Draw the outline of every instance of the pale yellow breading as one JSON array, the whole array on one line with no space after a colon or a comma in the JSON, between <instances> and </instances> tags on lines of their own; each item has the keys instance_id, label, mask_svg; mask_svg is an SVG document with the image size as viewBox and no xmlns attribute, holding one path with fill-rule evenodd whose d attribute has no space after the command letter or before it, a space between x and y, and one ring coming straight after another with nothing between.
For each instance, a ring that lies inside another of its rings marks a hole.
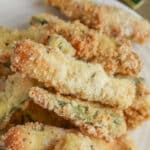
<instances>
[{"instance_id":1,"label":"pale yellow breading","mask_svg":"<svg viewBox=\"0 0 150 150\"><path fill-rule=\"evenodd\" d=\"M141 71L142 65L141 59L139 57L136 53L132 51L131 45L129 41L121 40L117 40L113 38L111 38L97 31L88 28L84 25L78 22L79 21L73 22L66 22L62 20L57 17L50 14L39 14L41 15L33 16L31 20L31 24L38 27L40 24L41 26L41 20L44 21L45 19L45 26L42 28L46 27L49 32L45 38L45 44L48 44L50 39L51 41L50 35L54 33L59 34L65 37L72 45L76 50L76 57L79 59L90 62L94 62L99 63L103 66L107 73L112 74L117 74L134 76L138 74Z\"/></svg>"},{"instance_id":2,"label":"pale yellow breading","mask_svg":"<svg viewBox=\"0 0 150 150\"><path fill-rule=\"evenodd\" d=\"M93 137L103 138L109 141L113 140L116 138L121 136L126 133L126 124L124 116L122 111L115 108L115 109L107 107L97 104L93 104L88 102L84 102L74 98L64 97L63 96L54 94L43 89L36 87L34 87L30 89L29 95L33 100L36 103L42 107L49 110L50 111L54 111L57 115L62 117L68 120L71 120L74 125L76 126L85 134L95 136Z\"/></svg>"},{"instance_id":3,"label":"pale yellow breading","mask_svg":"<svg viewBox=\"0 0 150 150\"><path fill-rule=\"evenodd\" d=\"M22 78L20 74L17 73L17 74L10 75L6 81L4 90L0 92L0 129L3 129L8 122L11 116L17 109L21 107L23 103L27 100L28 96L28 92L30 88L34 85L31 80L30 80L27 78Z\"/></svg>"},{"instance_id":4,"label":"pale yellow breading","mask_svg":"<svg viewBox=\"0 0 150 150\"><path fill-rule=\"evenodd\" d=\"M71 150L73 149L68 149L68 148L72 148L74 147L69 147L72 144L79 144L77 145L79 148L86 144L88 149L85 150L100 150L97 148L100 148L102 150L115 150L114 147L114 143L108 143L100 139L91 138L84 135L75 130L63 130L65 129L49 126L48 126L36 123L29 123L21 126L17 126L10 129L6 134L4 138L5 147L10 150ZM67 149L65 149L65 147L65 142L63 146L62 141L66 142L68 147L66 147ZM59 145L62 144L62 147L60 148L64 148L64 149L58 149ZM78 141L73 141L73 139L78 139ZM71 138L70 140L67 138Z\"/></svg>"},{"instance_id":5,"label":"pale yellow breading","mask_svg":"<svg viewBox=\"0 0 150 150\"><path fill-rule=\"evenodd\" d=\"M41 82L45 83L45 86L56 88L54 89L62 94L72 95L79 98L90 101L94 101L113 106L116 106L124 109L130 106L135 97L135 91L136 93L135 85L133 82L127 79L121 79L110 77L106 74L102 67L98 64L87 63L77 60L72 57L67 56L57 49L53 49L49 47L45 47L41 44L36 43L29 40L24 40L26 41L19 42L16 46L14 53L12 56L12 67L14 71L19 72L32 78L36 79Z\"/></svg>"},{"instance_id":6,"label":"pale yellow breading","mask_svg":"<svg viewBox=\"0 0 150 150\"><path fill-rule=\"evenodd\" d=\"M20 39L20 36L18 31L17 30L13 30L2 27L0 27L0 63L4 63L9 62L9 60L11 53L10 49L13 47L13 41L16 40Z\"/></svg>"},{"instance_id":7,"label":"pale yellow breading","mask_svg":"<svg viewBox=\"0 0 150 150\"><path fill-rule=\"evenodd\" d=\"M0 63L9 63L10 61L10 57L12 53L14 45L15 42L19 40L25 39L29 39L33 40L37 42L41 42L43 39L43 38L47 32L47 30L42 27L31 27L25 30L20 31L16 30L8 29L9 28L0 27Z\"/></svg>"},{"instance_id":8,"label":"pale yellow breading","mask_svg":"<svg viewBox=\"0 0 150 150\"><path fill-rule=\"evenodd\" d=\"M140 18L136 17L129 13L121 9L116 7L108 6L101 4L96 4L90 0L45 0L47 1L49 5L59 8L65 15L69 17L73 20L79 20L91 28L97 29L102 31L108 35L113 36L118 38L122 37L125 38L130 39L139 43L142 43L150 41L150 25L148 21L142 18Z\"/></svg>"},{"instance_id":9,"label":"pale yellow breading","mask_svg":"<svg viewBox=\"0 0 150 150\"><path fill-rule=\"evenodd\" d=\"M30 123L23 126L17 126L12 128L6 133L4 141L5 145L6 148L12 150L51 150L57 141L65 135L65 130L63 129L44 125L36 123Z\"/></svg>"},{"instance_id":10,"label":"pale yellow breading","mask_svg":"<svg viewBox=\"0 0 150 150\"><path fill-rule=\"evenodd\" d=\"M68 55L72 57L75 56L76 51L68 41L60 35L56 34L50 34L52 35L48 35L48 39L49 39L47 43L43 42L45 44L56 49L58 48L60 50L66 55Z\"/></svg>"},{"instance_id":11,"label":"pale yellow breading","mask_svg":"<svg viewBox=\"0 0 150 150\"><path fill-rule=\"evenodd\" d=\"M137 91L136 98L132 105L127 109L125 110L125 114L127 125L129 129L132 129L138 126L142 123L150 118L150 90L149 88L144 81L137 79L136 83L137 85Z\"/></svg>"}]
</instances>

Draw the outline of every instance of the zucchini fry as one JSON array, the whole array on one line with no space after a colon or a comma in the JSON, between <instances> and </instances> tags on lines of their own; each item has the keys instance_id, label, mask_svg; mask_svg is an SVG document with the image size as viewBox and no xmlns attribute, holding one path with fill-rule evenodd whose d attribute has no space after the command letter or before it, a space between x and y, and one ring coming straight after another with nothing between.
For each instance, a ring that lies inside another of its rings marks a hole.
<instances>
[{"instance_id":1,"label":"zucchini fry","mask_svg":"<svg viewBox=\"0 0 150 150\"><path fill-rule=\"evenodd\" d=\"M116 143L109 143L109 144L104 142L104 141L97 139L93 140L96 142L93 144L91 143L89 139L90 138L84 137L80 134L76 134L68 133L63 139L59 140L54 149L55 150L136 150L136 148L135 144L129 137L125 136L122 137L117 140L116 139Z\"/></svg>"},{"instance_id":2,"label":"zucchini fry","mask_svg":"<svg viewBox=\"0 0 150 150\"><path fill-rule=\"evenodd\" d=\"M144 81L139 78L138 80L138 78L135 80L137 88L137 92L135 101L133 101L133 103L130 107L125 110L125 114L127 125L129 129L132 129L138 126L146 120L148 120L150 117L150 90L149 88Z\"/></svg>"},{"instance_id":3,"label":"zucchini fry","mask_svg":"<svg viewBox=\"0 0 150 150\"><path fill-rule=\"evenodd\" d=\"M45 43L45 39L43 39L43 43L46 44L46 45L51 47L55 49L61 50L65 55L68 55L72 57L75 56L76 51L68 41L60 35L56 34L52 34L45 37L48 38L48 42L46 43Z\"/></svg>"},{"instance_id":4,"label":"zucchini fry","mask_svg":"<svg viewBox=\"0 0 150 150\"><path fill-rule=\"evenodd\" d=\"M0 63L8 63L9 61L9 60L11 53L10 49L13 47L13 43L14 39L16 40L20 39L20 36L18 31L17 30L13 30L2 27L0 27Z\"/></svg>"},{"instance_id":5,"label":"zucchini fry","mask_svg":"<svg viewBox=\"0 0 150 150\"><path fill-rule=\"evenodd\" d=\"M67 133L65 137L58 141L55 147L54 146L54 150L115 150L114 147L114 142L110 143L106 143L106 142L100 139L98 139L90 138L79 133Z\"/></svg>"},{"instance_id":6,"label":"zucchini fry","mask_svg":"<svg viewBox=\"0 0 150 150\"><path fill-rule=\"evenodd\" d=\"M41 44L36 43L29 40L24 40L26 41L19 42L16 46L14 53L12 56L12 67L14 71L19 72L32 78L36 79L41 82L44 83L46 87L53 87L57 91L63 94L68 95L72 95L78 98L90 101L95 101L101 103L119 107L124 109L130 106L135 98L135 93L136 91L135 84L131 81L127 79L119 79L108 76L103 69L99 64L86 63L75 59L64 54L60 51L56 49L52 49L51 47L46 47Z\"/></svg>"},{"instance_id":7,"label":"zucchini fry","mask_svg":"<svg viewBox=\"0 0 150 150\"><path fill-rule=\"evenodd\" d=\"M32 27L28 29L20 31L16 30L9 29L2 27L0 27L0 63L9 63L11 54L12 54L13 49L14 45L14 42L19 40L28 39L35 40L33 41L39 42L41 41L43 36L46 34L47 30L46 30L42 27Z\"/></svg>"},{"instance_id":8,"label":"zucchini fry","mask_svg":"<svg viewBox=\"0 0 150 150\"><path fill-rule=\"evenodd\" d=\"M112 108L102 106L98 104L96 105L87 102L83 102L77 99L71 98L67 98L60 95L53 94L43 89L36 87L34 87L30 89L29 95L33 100L36 103L42 107L49 110L49 111L53 111L58 115L68 120L71 120L74 125L80 128L81 131L85 134L91 135L95 137L102 138L104 138L109 141L113 140L115 138L119 137L124 134L125 134L126 130L126 125L124 116L121 110L117 110Z\"/></svg>"},{"instance_id":9,"label":"zucchini fry","mask_svg":"<svg viewBox=\"0 0 150 150\"><path fill-rule=\"evenodd\" d=\"M37 123L29 123L22 126L17 126L10 129L7 133L4 138L5 147L8 149L15 150L58 150L63 141L65 142L59 150L73 150L71 146L71 144L79 144L77 145L80 149L82 147L83 149L81 150L100 150L98 149L105 150L114 150L113 147L114 147L114 143L107 143L104 141L99 139L99 140L85 136L75 130L67 130L60 128L45 125ZM79 140L73 141L73 139L77 139ZM90 146L88 148L86 145ZM83 147L81 146L85 146L87 147ZM67 147L64 146L66 145ZM87 148L89 149L84 149Z\"/></svg>"},{"instance_id":10,"label":"zucchini fry","mask_svg":"<svg viewBox=\"0 0 150 150\"><path fill-rule=\"evenodd\" d=\"M79 20L83 23L92 28L103 31L107 35L119 38L126 38L139 43L149 42L150 40L150 25L148 21L142 18L140 18L133 16L133 15L126 12L119 8L115 7L105 6L107 5L96 4L90 0L62 0L47 0L48 4L55 7L59 8L64 14L73 20Z\"/></svg>"},{"instance_id":11,"label":"zucchini fry","mask_svg":"<svg viewBox=\"0 0 150 150\"><path fill-rule=\"evenodd\" d=\"M47 28L41 26L35 27L33 26L25 30L20 31L7 29L2 27L0 27L0 35L3 35L1 36L0 37L0 63L4 63L8 64L10 60L10 57L13 51L14 45L15 42L18 41L25 39L30 39L37 42L41 43L45 43L45 39L48 31ZM56 47L56 45L58 45L61 51L66 54L72 56L76 55L75 54L75 50L71 45L70 43L65 40L62 36L54 34L52 34L48 36L49 38L49 43L47 43L47 45L51 45L52 47ZM8 57L5 57L6 56Z\"/></svg>"},{"instance_id":12,"label":"zucchini fry","mask_svg":"<svg viewBox=\"0 0 150 150\"><path fill-rule=\"evenodd\" d=\"M6 81L5 90L1 92L0 93L0 130L3 129L9 120L11 116L15 111L16 110L21 107L23 103L27 100L28 96L28 92L29 90L33 85L33 84L30 80L26 78L22 78L20 74L12 74L14 75L10 75Z\"/></svg>"},{"instance_id":13,"label":"zucchini fry","mask_svg":"<svg viewBox=\"0 0 150 150\"><path fill-rule=\"evenodd\" d=\"M62 20L57 17L50 14L39 14L41 15L33 16L31 20L31 24L38 27L40 25L42 25L40 20L45 20L45 27L49 32L45 38L45 44L48 44L49 40L49 35L53 33L62 35L64 37L69 41L76 50L76 57L82 60L99 63L103 66L107 73L112 74L117 74L134 76L138 74L141 70L142 66L142 64L141 60L138 55L134 52L132 50L130 42L126 41L118 40L109 37L101 33L88 28L82 24L77 21L75 22L66 22Z\"/></svg>"}]
</instances>

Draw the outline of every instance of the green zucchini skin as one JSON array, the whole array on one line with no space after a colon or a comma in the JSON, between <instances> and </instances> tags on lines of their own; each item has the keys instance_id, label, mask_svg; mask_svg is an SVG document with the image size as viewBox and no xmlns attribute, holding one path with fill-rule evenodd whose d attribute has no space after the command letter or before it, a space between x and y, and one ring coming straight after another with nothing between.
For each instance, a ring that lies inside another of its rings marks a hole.
<instances>
[{"instance_id":1,"label":"green zucchini skin","mask_svg":"<svg viewBox=\"0 0 150 150\"><path fill-rule=\"evenodd\" d=\"M34 87L30 89L29 95L33 100L35 103L48 110L54 112L59 116L67 120L69 120L76 126L80 128L80 129L83 133L97 137L104 138L109 141L113 140L113 139L122 135L125 134L126 130L126 124L124 116L122 111L116 109L103 106L99 104L94 104L89 102L85 102L78 99L67 97L62 96L60 95L54 94L38 87ZM92 128L93 132L90 132Z\"/></svg>"}]
</instances>

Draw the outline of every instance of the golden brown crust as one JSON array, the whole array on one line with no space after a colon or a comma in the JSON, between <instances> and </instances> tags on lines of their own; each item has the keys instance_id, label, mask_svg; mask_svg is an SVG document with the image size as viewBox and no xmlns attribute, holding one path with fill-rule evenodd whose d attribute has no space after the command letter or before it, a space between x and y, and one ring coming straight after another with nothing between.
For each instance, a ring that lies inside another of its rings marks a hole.
<instances>
[{"instance_id":1,"label":"golden brown crust","mask_svg":"<svg viewBox=\"0 0 150 150\"><path fill-rule=\"evenodd\" d=\"M52 6L57 7L67 16L74 20L78 19L85 24L92 28L100 30L109 35L114 36L118 38L123 37L128 38L139 43L143 43L149 41L150 41L150 26L149 22L143 19L140 19L135 17L120 9L119 8L96 4L90 0L62 0L47 0L48 4Z\"/></svg>"},{"instance_id":2,"label":"golden brown crust","mask_svg":"<svg viewBox=\"0 0 150 150\"><path fill-rule=\"evenodd\" d=\"M6 149L13 150L36 150L34 149L41 150L48 150L54 146L57 140L58 140L64 136L65 132L62 128L58 128L41 124L37 123L28 123L24 125L23 126L19 125L15 127L12 127L6 134L4 138L4 142Z\"/></svg>"},{"instance_id":3,"label":"golden brown crust","mask_svg":"<svg viewBox=\"0 0 150 150\"><path fill-rule=\"evenodd\" d=\"M18 127L14 128L13 128L10 130L9 131L6 136L8 137L5 139L5 144L6 146L9 145L9 147L7 147L8 149L13 150L21 150L22 148L22 150L26 148L24 147L22 137L26 137L25 138L27 137L23 135L22 130Z\"/></svg>"},{"instance_id":4,"label":"golden brown crust","mask_svg":"<svg viewBox=\"0 0 150 150\"><path fill-rule=\"evenodd\" d=\"M77 132L72 132L74 133L67 133L66 136L57 142L54 148L54 150L115 150L114 148L115 144L115 142L109 143L108 143L101 139L90 138L86 136L84 136L81 134Z\"/></svg>"},{"instance_id":5,"label":"golden brown crust","mask_svg":"<svg viewBox=\"0 0 150 150\"><path fill-rule=\"evenodd\" d=\"M132 49L129 41L117 40L116 40L105 35L99 32L97 32L91 29L89 29L85 26L77 21L70 23L72 22L66 22L62 20L55 16L48 14L42 14L33 17L31 23L35 25L40 24L40 20L47 20L45 21L49 24L48 25L44 27L50 32L45 37L43 43L47 44L49 39L49 34L54 34L52 33L60 34L66 38L72 45L76 50L76 57L82 60L90 62L94 62L99 63L103 66L107 73L112 74L117 74L134 76L138 74L141 71L142 65L141 59L139 57L135 52L132 52Z\"/></svg>"},{"instance_id":6,"label":"golden brown crust","mask_svg":"<svg viewBox=\"0 0 150 150\"><path fill-rule=\"evenodd\" d=\"M92 150L91 148L97 148L94 150L99 150L100 147L101 149L102 150L114 150L114 142L110 143L105 142L104 140L88 137L82 134L75 130L65 130L61 128L58 128L37 123L27 123L27 124L14 127L9 130L4 137L4 144L6 148L6 149L13 150L55 150L59 150L60 146L63 150L70 150L72 149L63 149L63 148L75 148L75 150L76 150L76 147L72 147L72 145L79 147L79 148L82 147L82 149L86 147L87 149L84 150ZM66 144L66 146L62 145L62 143ZM93 145L92 147L90 146Z\"/></svg>"},{"instance_id":7,"label":"golden brown crust","mask_svg":"<svg viewBox=\"0 0 150 150\"><path fill-rule=\"evenodd\" d=\"M141 82L137 84L137 95L135 100L131 106L129 108L125 110L125 115L128 128L131 129L135 128L145 121L149 119L150 117L150 89L146 86L144 82Z\"/></svg>"}]
</instances>

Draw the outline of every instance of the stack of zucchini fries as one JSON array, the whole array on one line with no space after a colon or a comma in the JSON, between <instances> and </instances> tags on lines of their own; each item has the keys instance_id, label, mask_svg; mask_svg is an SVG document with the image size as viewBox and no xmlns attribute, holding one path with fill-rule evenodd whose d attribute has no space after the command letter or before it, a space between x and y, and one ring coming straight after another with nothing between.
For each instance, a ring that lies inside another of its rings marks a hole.
<instances>
[{"instance_id":1,"label":"stack of zucchini fries","mask_svg":"<svg viewBox=\"0 0 150 150\"><path fill-rule=\"evenodd\" d=\"M136 150L135 144L128 136L128 131L137 127L150 118L150 89L145 82L143 78L139 76L143 66L141 58L138 55L132 48L132 42L139 44L150 42L150 26L149 22L141 18L137 18L118 8L109 6L96 4L90 0L46 0L47 4L57 8L71 20L66 21L52 14L45 13L32 16L30 22L31 26L25 30L9 29L4 27L0 27L0 140L0 144L4 149L13 150L130 150Z\"/></svg>"}]
</instances>

